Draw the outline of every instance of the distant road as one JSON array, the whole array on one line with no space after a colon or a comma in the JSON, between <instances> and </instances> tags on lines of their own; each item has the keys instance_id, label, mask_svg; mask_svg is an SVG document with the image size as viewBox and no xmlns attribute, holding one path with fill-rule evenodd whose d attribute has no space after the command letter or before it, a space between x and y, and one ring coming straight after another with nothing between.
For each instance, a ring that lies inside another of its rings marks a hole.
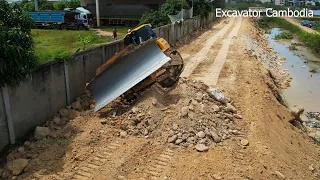
<instances>
[{"instance_id":1,"label":"distant road","mask_svg":"<svg viewBox=\"0 0 320 180\"><path fill-rule=\"evenodd\" d=\"M311 33L315 33L320 34L318 31L312 29L305 26L303 26L301 25L299 20L293 18L287 17L283 17L283 19L287 20L289 22L298 26L302 29L306 31ZM316 28L320 28L320 27L318 27Z\"/></svg>"}]
</instances>

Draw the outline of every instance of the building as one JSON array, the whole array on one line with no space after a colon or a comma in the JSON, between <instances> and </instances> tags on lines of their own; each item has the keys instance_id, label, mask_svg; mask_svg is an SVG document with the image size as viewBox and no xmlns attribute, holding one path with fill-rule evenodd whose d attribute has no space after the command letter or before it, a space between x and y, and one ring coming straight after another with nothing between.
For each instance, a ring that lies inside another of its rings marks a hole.
<instances>
[{"instance_id":1,"label":"building","mask_svg":"<svg viewBox=\"0 0 320 180\"><path fill-rule=\"evenodd\" d=\"M92 12L95 17L96 15L96 2L98 1L99 7L100 16L105 16L112 15L121 16L125 15L136 16L140 16L145 12L149 10L158 8L159 6L163 4L167 0L151 0L153 1L148 0L80 0L80 2L81 6L87 9Z\"/></svg>"},{"instance_id":2,"label":"building","mask_svg":"<svg viewBox=\"0 0 320 180\"><path fill-rule=\"evenodd\" d=\"M274 4L277 5L284 5L285 4L285 0L274 0Z\"/></svg>"},{"instance_id":3,"label":"building","mask_svg":"<svg viewBox=\"0 0 320 180\"><path fill-rule=\"evenodd\" d=\"M99 20L101 16L101 19L139 19L142 15L144 13L151 10L151 9L155 9L157 8L166 2L166 0L80 0L80 2L81 6L89 10L97 20L97 23L103 22ZM98 26L100 25L99 23Z\"/></svg>"}]
</instances>

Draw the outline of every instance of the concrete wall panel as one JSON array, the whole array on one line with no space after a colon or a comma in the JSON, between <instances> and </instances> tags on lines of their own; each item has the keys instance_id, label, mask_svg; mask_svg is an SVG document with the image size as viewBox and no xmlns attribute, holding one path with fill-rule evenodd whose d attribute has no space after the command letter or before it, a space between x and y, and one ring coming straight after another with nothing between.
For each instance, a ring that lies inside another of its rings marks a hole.
<instances>
[{"instance_id":1,"label":"concrete wall panel","mask_svg":"<svg viewBox=\"0 0 320 180\"><path fill-rule=\"evenodd\" d=\"M5 148L9 143L9 134L6 121L6 116L5 112L4 101L2 95L2 90L0 87L0 153L3 148Z\"/></svg>"},{"instance_id":2,"label":"concrete wall panel","mask_svg":"<svg viewBox=\"0 0 320 180\"><path fill-rule=\"evenodd\" d=\"M96 73L96 69L103 63L101 63L103 60L101 55L102 53L102 47L98 47L90 50L83 54L83 56L84 64L83 62L84 67L85 81L84 83L88 82L88 83L92 80ZM85 87L85 84L84 85Z\"/></svg>"},{"instance_id":3,"label":"concrete wall panel","mask_svg":"<svg viewBox=\"0 0 320 180\"><path fill-rule=\"evenodd\" d=\"M159 38L160 35L160 28L154 28L153 30Z\"/></svg>"},{"instance_id":4,"label":"concrete wall panel","mask_svg":"<svg viewBox=\"0 0 320 180\"><path fill-rule=\"evenodd\" d=\"M11 113L14 127L16 138L23 138L26 133L33 131L35 127L42 124L51 117L56 112L62 107L66 105L66 95L63 65L63 62L55 62L48 65L42 66L35 70L31 78L23 82L18 86L14 86L8 87L9 92L9 96L11 108Z\"/></svg>"},{"instance_id":5,"label":"concrete wall panel","mask_svg":"<svg viewBox=\"0 0 320 180\"><path fill-rule=\"evenodd\" d=\"M189 34L193 32L194 32L193 25L193 19L189 19L191 20L188 20L188 32Z\"/></svg>"},{"instance_id":6,"label":"concrete wall panel","mask_svg":"<svg viewBox=\"0 0 320 180\"><path fill-rule=\"evenodd\" d=\"M85 93L85 73L84 56L80 55L75 57L74 57L73 61L69 63L68 62L68 67L69 81L70 95L71 101L75 100L76 98L77 97Z\"/></svg>"},{"instance_id":7,"label":"concrete wall panel","mask_svg":"<svg viewBox=\"0 0 320 180\"><path fill-rule=\"evenodd\" d=\"M167 26L162 26L161 29L163 32L163 38L169 42L169 33L171 25L165 25Z\"/></svg>"},{"instance_id":8,"label":"concrete wall panel","mask_svg":"<svg viewBox=\"0 0 320 180\"><path fill-rule=\"evenodd\" d=\"M171 24L169 30L169 42L170 44L174 44L176 42L177 38L176 39L175 25Z\"/></svg>"},{"instance_id":9,"label":"concrete wall panel","mask_svg":"<svg viewBox=\"0 0 320 180\"><path fill-rule=\"evenodd\" d=\"M179 40L181 37L181 25L177 23L175 23L174 26L174 28L176 40Z\"/></svg>"}]
</instances>

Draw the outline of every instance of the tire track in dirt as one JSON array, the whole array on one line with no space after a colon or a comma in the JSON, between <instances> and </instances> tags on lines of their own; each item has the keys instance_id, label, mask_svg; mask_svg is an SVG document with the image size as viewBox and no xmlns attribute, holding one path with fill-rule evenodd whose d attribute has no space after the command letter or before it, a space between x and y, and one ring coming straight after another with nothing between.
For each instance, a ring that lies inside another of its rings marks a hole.
<instances>
[{"instance_id":1,"label":"tire track in dirt","mask_svg":"<svg viewBox=\"0 0 320 180\"><path fill-rule=\"evenodd\" d=\"M194 70L190 76L191 78L202 77L208 73L209 73L209 69L208 69L214 61L216 56L218 55L219 51L221 48L223 44L223 40L226 38L227 34L229 34L232 30L232 28L230 28L225 34L224 36L219 38L212 48L210 50L207 55L208 58L207 58L198 65Z\"/></svg>"},{"instance_id":2,"label":"tire track in dirt","mask_svg":"<svg viewBox=\"0 0 320 180\"><path fill-rule=\"evenodd\" d=\"M178 48L178 51L181 55L185 62L187 62L190 58L193 53L197 53L199 50L203 48L204 44L205 41L213 34L221 30L226 23L227 21L225 20L223 20L217 24L212 26L211 29L206 31L199 36L194 40L193 41L182 46Z\"/></svg>"},{"instance_id":3,"label":"tire track in dirt","mask_svg":"<svg viewBox=\"0 0 320 180\"><path fill-rule=\"evenodd\" d=\"M118 179L130 179L139 180L160 179L164 179L165 176L170 169L171 160L173 159L175 152L166 146L158 146L145 144L147 145L139 151L137 151L130 156L123 164L123 166L118 168L118 175L121 174L121 176L118 176Z\"/></svg>"},{"instance_id":4,"label":"tire track in dirt","mask_svg":"<svg viewBox=\"0 0 320 180\"><path fill-rule=\"evenodd\" d=\"M119 172L119 167L120 167L127 162L127 160L136 155L135 152L137 149L138 153L145 145L145 140L138 139L134 138L128 141L128 139L122 139L116 138L109 142L107 146L99 145L94 149L94 153L90 155L87 159L82 162L76 167L70 166L62 172L58 172L54 177L54 179L77 179L81 180L98 179L116 179ZM107 142L101 142L98 144L105 143Z\"/></svg>"},{"instance_id":5,"label":"tire track in dirt","mask_svg":"<svg viewBox=\"0 0 320 180\"><path fill-rule=\"evenodd\" d=\"M232 41L234 37L237 37L238 33L242 23L242 18L240 17L241 18L237 18L237 22L235 26L229 34L227 38L228 39L225 39L221 48L213 63L209 69L208 74L202 78L198 78L196 79L202 80L208 85L214 86L216 85L221 71L223 67L229 52L229 48Z\"/></svg>"},{"instance_id":6,"label":"tire track in dirt","mask_svg":"<svg viewBox=\"0 0 320 180\"><path fill-rule=\"evenodd\" d=\"M229 23L225 26L217 33L212 36L204 42L204 47L193 56L190 59L187 63L184 70L181 75L181 77L189 77L199 64L207 58L208 58L207 55L211 48L218 39L224 36L228 29L232 27L234 22L234 18L230 18L230 19Z\"/></svg>"},{"instance_id":7,"label":"tire track in dirt","mask_svg":"<svg viewBox=\"0 0 320 180\"><path fill-rule=\"evenodd\" d=\"M95 150L96 153L92 154L88 159L83 162L81 162L77 169L71 169L71 167L62 172L57 173L56 177L54 178L59 179L79 179L84 180L89 179L93 179L94 175L94 172L103 166L106 162L110 160L115 152L121 147L121 141L115 140L117 141L112 142L106 147L105 148L101 147Z\"/></svg>"}]
</instances>

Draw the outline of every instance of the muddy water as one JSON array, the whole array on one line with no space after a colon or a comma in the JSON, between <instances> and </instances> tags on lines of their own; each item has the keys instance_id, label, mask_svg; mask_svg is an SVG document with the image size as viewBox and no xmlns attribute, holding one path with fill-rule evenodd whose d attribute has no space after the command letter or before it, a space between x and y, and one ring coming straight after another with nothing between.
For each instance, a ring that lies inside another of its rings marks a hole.
<instances>
[{"instance_id":1,"label":"muddy water","mask_svg":"<svg viewBox=\"0 0 320 180\"><path fill-rule=\"evenodd\" d=\"M283 69L287 69L293 79L292 78L291 86L283 91L284 96L289 104L290 108L295 109L296 106L301 106L305 108L305 112L320 112L320 57L314 54L308 49L299 45L296 50L289 50L289 46L290 46L292 42L297 42L297 40L275 40L274 37L282 31L278 28L272 28L267 36L269 42L269 46L273 48L277 52L279 56L287 58L286 59L283 65Z\"/></svg>"}]
</instances>

